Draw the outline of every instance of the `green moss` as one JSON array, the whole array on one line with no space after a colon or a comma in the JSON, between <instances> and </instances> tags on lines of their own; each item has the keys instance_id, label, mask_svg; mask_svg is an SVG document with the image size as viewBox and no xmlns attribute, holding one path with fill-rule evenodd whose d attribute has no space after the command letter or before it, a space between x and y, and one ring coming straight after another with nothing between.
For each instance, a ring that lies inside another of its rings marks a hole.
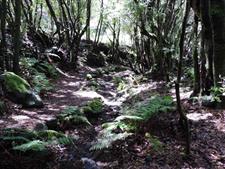
<instances>
[{"instance_id":1,"label":"green moss","mask_svg":"<svg viewBox=\"0 0 225 169\"><path fill-rule=\"evenodd\" d=\"M8 72L4 73L4 83L6 88L10 91L15 91L23 93L28 92L26 91L30 89L30 86L28 82L19 76L15 74L12 72Z\"/></svg>"},{"instance_id":2,"label":"green moss","mask_svg":"<svg viewBox=\"0 0 225 169\"><path fill-rule=\"evenodd\" d=\"M68 106L67 108L60 113L57 117L58 122L63 125L75 125L86 124L91 125L91 124L88 120L84 113L77 107L72 106Z\"/></svg>"},{"instance_id":3,"label":"green moss","mask_svg":"<svg viewBox=\"0 0 225 169\"><path fill-rule=\"evenodd\" d=\"M96 98L92 100L93 101L88 102L86 106L83 107L83 112L85 113L89 113L98 114L102 112L104 107L104 106L103 102L101 98Z\"/></svg>"}]
</instances>

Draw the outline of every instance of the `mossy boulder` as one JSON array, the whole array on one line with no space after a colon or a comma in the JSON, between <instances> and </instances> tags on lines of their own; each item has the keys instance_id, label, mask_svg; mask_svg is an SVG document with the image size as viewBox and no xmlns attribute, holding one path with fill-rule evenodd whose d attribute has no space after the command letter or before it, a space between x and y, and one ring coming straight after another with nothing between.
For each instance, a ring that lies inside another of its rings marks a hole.
<instances>
[{"instance_id":1,"label":"mossy boulder","mask_svg":"<svg viewBox=\"0 0 225 169\"><path fill-rule=\"evenodd\" d=\"M104 103L102 99L100 98L94 98L94 99L87 103L82 109L85 114L89 117L98 115L102 113L104 108Z\"/></svg>"},{"instance_id":2,"label":"mossy boulder","mask_svg":"<svg viewBox=\"0 0 225 169\"><path fill-rule=\"evenodd\" d=\"M24 108L25 107L30 108L35 107L40 108L38 107L43 107L43 103L41 99L32 89L30 85L26 80L21 77L17 75L12 72L6 72L0 76L0 85L2 86L3 92L5 97L14 102L17 104L22 104Z\"/></svg>"}]
</instances>

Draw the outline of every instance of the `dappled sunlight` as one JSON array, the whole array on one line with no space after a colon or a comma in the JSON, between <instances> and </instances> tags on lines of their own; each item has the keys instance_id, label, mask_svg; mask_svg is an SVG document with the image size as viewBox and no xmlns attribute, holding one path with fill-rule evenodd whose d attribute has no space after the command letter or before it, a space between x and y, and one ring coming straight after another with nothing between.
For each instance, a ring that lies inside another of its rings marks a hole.
<instances>
[{"instance_id":1,"label":"dappled sunlight","mask_svg":"<svg viewBox=\"0 0 225 169\"><path fill-rule=\"evenodd\" d=\"M14 120L19 122L20 121L32 119L30 117L23 115L12 115L11 119L12 118Z\"/></svg>"},{"instance_id":2,"label":"dappled sunlight","mask_svg":"<svg viewBox=\"0 0 225 169\"><path fill-rule=\"evenodd\" d=\"M225 133L225 119L215 119L217 120L213 120L213 122L218 131L223 132Z\"/></svg>"},{"instance_id":3,"label":"dappled sunlight","mask_svg":"<svg viewBox=\"0 0 225 169\"><path fill-rule=\"evenodd\" d=\"M210 113L205 113L207 112L199 113L193 112L195 113L191 113L187 114L187 118L194 121L204 120L209 119L207 118L214 116Z\"/></svg>"},{"instance_id":4,"label":"dappled sunlight","mask_svg":"<svg viewBox=\"0 0 225 169\"><path fill-rule=\"evenodd\" d=\"M180 88L180 96L181 100L188 99L189 99L193 91L188 87L189 88L185 87L187 88ZM175 99L176 97L176 93L175 88L173 88L170 90L170 94L171 93L173 98Z\"/></svg>"}]
</instances>

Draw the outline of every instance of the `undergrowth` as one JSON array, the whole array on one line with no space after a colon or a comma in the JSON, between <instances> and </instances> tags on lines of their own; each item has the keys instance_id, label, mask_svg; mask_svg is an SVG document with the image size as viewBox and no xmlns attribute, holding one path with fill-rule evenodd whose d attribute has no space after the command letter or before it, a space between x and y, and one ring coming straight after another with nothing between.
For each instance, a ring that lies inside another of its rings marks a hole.
<instances>
[{"instance_id":1,"label":"undergrowth","mask_svg":"<svg viewBox=\"0 0 225 169\"><path fill-rule=\"evenodd\" d=\"M73 144L74 138L69 137L65 135L62 133L52 130L35 131L22 129L12 128L8 129L4 129L1 134L0 140L0 144L3 145L9 145L13 151L14 150L24 152L31 151L38 152L42 151L47 150L49 146L62 145L66 145Z\"/></svg>"},{"instance_id":2,"label":"undergrowth","mask_svg":"<svg viewBox=\"0 0 225 169\"><path fill-rule=\"evenodd\" d=\"M47 62L39 62L37 59L33 58L22 58L20 62L20 64L24 71L23 73L28 77L26 78L30 78L31 83L34 88L34 90L38 93L51 90L53 89L53 85L50 82L48 78L51 77L49 78L55 79L58 75L57 71L56 70L52 65Z\"/></svg>"},{"instance_id":3,"label":"undergrowth","mask_svg":"<svg viewBox=\"0 0 225 169\"><path fill-rule=\"evenodd\" d=\"M83 112L86 114L90 115L94 115L99 114L103 112L104 105L102 99L100 98L94 98L94 99L88 102L87 105L82 108Z\"/></svg>"},{"instance_id":4,"label":"undergrowth","mask_svg":"<svg viewBox=\"0 0 225 169\"><path fill-rule=\"evenodd\" d=\"M93 147L92 145L91 150L94 150L108 148L112 146L115 141L119 140L124 139L138 131L140 125L152 118L154 116L158 115L163 112L167 112L173 110L174 108L173 101L172 97L168 96L155 96L149 99L149 101L145 102L138 103L138 105L134 105L134 107L129 109L123 110L121 115L114 120L114 121L106 123L102 125L102 130L100 133L96 142L93 142ZM153 138L155 137L149 137L149 140L152 140L153 144L155 143L156 145L156 139Z\"/></svg>"},{"instance_id":5,"label":"undergrowth","mask_svg":"<svg viewBox=\"0 0 225 169\"><path fill-rule=\"evenodd\" d=\"M66 108L57 116L58 122L59 120L60 125L64 126L68 126L75 125L84 124L91 125L91 124L88 120L84 113L77 107L71 106L70 106Z\"/></svg>"}]
</instances>

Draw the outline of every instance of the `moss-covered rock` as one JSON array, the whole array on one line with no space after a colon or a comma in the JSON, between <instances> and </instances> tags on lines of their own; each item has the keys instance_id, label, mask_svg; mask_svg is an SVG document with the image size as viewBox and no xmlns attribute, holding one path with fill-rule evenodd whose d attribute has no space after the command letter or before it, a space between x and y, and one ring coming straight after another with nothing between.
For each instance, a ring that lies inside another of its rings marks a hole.
<instances>
[{"instance_id":1,"label":"moss-covered rock","mask_svg":"<svg viewBox=\"0 0 225 169\"><path fill-rule=\"evenodd\" d=\"M94 99L87 103L87 105L82 108L83 112L89 116L93 116L98 115L103 112L104 107L104 103L101 98L94 98Z\"/></svg>"},{"instance_id":2,"label":"moss-covered rock","mask_svg":"<svg viewBox=\"0 0 225 169\"><path fill-rule=\"evenodd\" d=\"M3 89L4 96L17 104L22 104L24 108L25 107L31 108L32 107L43 107L43 103L41 99L32 89L30 85L26 80L21 77L17 75L12 72L6 72L0 76L0 83Z\"/></svg>"},{"instance_id":3,"label":"moss-covered rock","mask_svg":"<svg viewBox=\"0 0 225 169\"><path fill-rule=\"evenodd\" d=\"M66 108L57 116L58 125L59 123L61 127L66 128L73 127L75 125L80 125L82 124L91 125L91 124L88 120L84 113L77 107L71 106L70 106Z\"/></svg>"},{"instance_id":4,"label":"moss-covered rock","mask_svg":"<svg viewBox=\"0 0 225 169\"><path fill-rule=\"evenodd\" d=\"M7 72L3 74L4 78L4 85L8 91L14 92L17 91L15 92L26 93L31 88L28 82L19 76L15 74L12 72Z\"/></svg>"}]
</instances>

